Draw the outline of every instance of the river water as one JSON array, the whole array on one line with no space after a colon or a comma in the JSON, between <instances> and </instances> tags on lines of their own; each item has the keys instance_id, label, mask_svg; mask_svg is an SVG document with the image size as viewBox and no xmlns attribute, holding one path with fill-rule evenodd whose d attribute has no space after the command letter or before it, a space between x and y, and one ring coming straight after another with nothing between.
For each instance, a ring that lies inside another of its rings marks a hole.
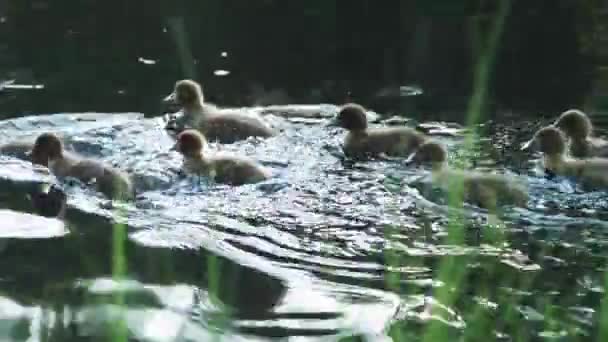
<instances>
[{"instance_id":1,"label":"river water","mask_svg":"<svg viewBox=\"0 0 608 342\"><path fill-rule=\"evenodd\" d=\"M327 119L288 120L274 115L265 117L283 132L272 139L244 141L229 145L212 144L211 149L248 155L272 169L274 178L261 184L232 187L208 184L204 180L178 177L179 155L169 151L172 141L162 128L163 119L127 114L63 114L28 117L1 122L1 143L50 130L64 134L69 148L131 172L139 193L135 203L109 203L82 184L62 183L70 197L66 233L49 228L31 236L17 229L2 240L0 311L3 339L64 341L112 337L123 332L136 341L197 341L220 337L229 341L290 337L301 339L353 340L421 339L433 329L454 338L474 333L506 341L516 338L584 340L597 333L602 287L607 205L604 192L584 193L565 180L545 180L538 172L532 156L518 154L518 147L529 135L515 117L507 123L490 122L479 126L484 133L468 156L478 168L519 175L528 182L532 196L528 209L507 208L496 221L483 210L467 205L460 211L462 222L454 228L443 195L428 189L426 170L407 168L402 161L348 161L339 148L344 133ZM9 179L32 171L30 165L3 156L3 176ZM436 137L448 145L455 164L462 153L460 137ZM326 104L319 109L330 117L337 108ZM5 205L10 207L11 197L3 194Z\"/></svg>"}]
</instances>

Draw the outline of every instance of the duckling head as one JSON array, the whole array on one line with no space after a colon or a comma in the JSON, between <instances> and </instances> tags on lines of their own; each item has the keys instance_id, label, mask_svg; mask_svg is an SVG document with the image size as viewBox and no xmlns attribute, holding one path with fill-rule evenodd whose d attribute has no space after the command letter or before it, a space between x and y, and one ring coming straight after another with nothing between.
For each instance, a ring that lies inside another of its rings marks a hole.
<instances>
[{"instance_id":1,"label":"duckling head","mask_svg":"<svg viewBox=\"0 0 608 342\"><path fill-rule=\"evenodd\" d=\"M592 126L591 122L586 114L580 110L576 110L572 109L564 112L560 116L555 122L555 126L561 130L569 137L576 139L584 139L590 136L592 130Z\"/></svg>"},{"instance_id":2,"label":"duckling head","mask_svg":"<svg viewBox=\"0 0 608 342\"><path fill-rule=\"evenodd\" d=\"M437 142L433 141L429 141L422 144L410 157L407 162L409 164L425 165L429 165L435 168L441 168L447 162L448 156L446 148L441 144Z\"/></svg>"},{"instance_id":3,"label":"duckling head","mask_svg":"<svg viewBox=\"0 0 608 342\"><path fill-rule=\"evenodd\" d=\"M48 167L48 161L61 157L63 153L63 144L59 137L52 133L43 133L37 137L31 152L31 159L34 163Z\"/></svg>"},{"instance_id":4,"label":"duckling head","mask_svg":"<svg viewBox=\"0 0 608 342\"><path fill-rule=\"evenodd\" d=\"M541 129L534 134L533 142L536 148L541 152L547 155L560 155L564 153L566 149L566 140L565 136L563 132L557 128L552 126L548 126Z\"/></svg>"},{"instance_id":5,"label":"duckling head","mask_svg":"<svg viewBox=\"0 0 608 342\"><path fill-rule=\"evenodd\" d=\"M173 149L177 151L183 155L187 157L191 157L200 156L206 147L207 143L206 139L199 131L191 129L187 129L180 133L177 137L177 141Z\"/></svg>"},{"instance_id":6,"label":"duckling head","mask_svg":"<svg viewBox=\"0 0 608 342\"><path fill-rule=\"evenodd\" d=\"M366 114L365 113L365 109L360 105L351 103L344 105L337 115L337 121L339 126L347 130L353 131L364 130L368 127Z\"/></svg>"},{"instance_id":7,"label":"duckling head","mask_svg":"<svg viewBox=\"0 0 608 342\"><path fill-rule=\"evenodd\" d=\"M202 104L204 100L204 96L200 84L192 80L187 79L176 82L174 90L174 99L177 104L184 107L193 106L197 105Z\"/></svg>"}]
</instances>

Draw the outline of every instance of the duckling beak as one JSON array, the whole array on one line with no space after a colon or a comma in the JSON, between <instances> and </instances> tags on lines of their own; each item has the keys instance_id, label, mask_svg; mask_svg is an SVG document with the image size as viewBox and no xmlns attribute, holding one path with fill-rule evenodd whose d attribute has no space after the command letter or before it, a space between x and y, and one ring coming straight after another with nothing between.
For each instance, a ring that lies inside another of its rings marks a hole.
<instances>
[{"instance_id":1,"label":"duckling beak","mask_svg":"<svg viewBox=\"0 0 608 342\"><path fill-rule=\"evenodd\" d=\"M44 194L48 194L50 191L52 186L49 184L43 184L42 186L41 184L40 191Z\"/></svg>"},{"instance_id":2,"label":"duckling beak","mask_svg":"<svg viewBox=\"0 0 608 342\"><path fill-rule=\"evenodd\" d=\"M328 120L326 125L330 127L339 127L340 125L337 117L335 115L334 117Z\"/></svg>"},{"instance_id":3,"label":"duckling beak","mask_svg":"<svg viewBox=\"0 0 608 342\"><path fill-rule=\"evenodd\" d=\"M166 103L175 103L176 96L175 92L173 92L171 93L163 99L163 102Z\"/></svg>"},{"instance_id":4,"label":"duckling beak","mask_svg":"<svg viewBox=\"0 0 608 342\"><path fill-rule=\"evenodd\" d=\"M415 164L416 152L414 152L405 160L405 164L406 166L410 166Z\"/></svg>"},{"instance_id":5,"label":"duckling beak","mask_svg":"<svg viewBox=\"0 0 608 342\"><path fill-rule=\"evenodd\" d=\"M176 96L175 92L172 92L172 93L165 97L161 100L161 111L163 114L166 113L174 113L180 110L181 108L177 102L176 101Z\"/></svg>"},{"instance_id":6,"label":"duckling beak","mask_svg":"<svg viewBox=\"0 0 608 342\"><path fill-rule=\"evenodd\" d=\"M522 145L520 149L522 151L531 151L535 144L535 138L533 138L528 141L522 144Z\"/></svg>"}]
</instances>

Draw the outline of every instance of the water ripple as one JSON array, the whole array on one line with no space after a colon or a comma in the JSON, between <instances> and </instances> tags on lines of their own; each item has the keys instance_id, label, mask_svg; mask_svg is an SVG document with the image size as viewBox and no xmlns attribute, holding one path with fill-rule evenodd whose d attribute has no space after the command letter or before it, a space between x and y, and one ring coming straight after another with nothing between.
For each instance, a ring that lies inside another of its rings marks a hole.
<instances>
[{"instance_id":1,"label":"water ripple","mask_svg":"<svg viewBox=\"0 0 608 342\"><path fill-rule=\"evenodd\" d=\"M230 340L249 340L295 336L303 339L356 337L377 341L409 337L415 339L437 332L466 336L471 329L502 340L526 330L541 339L564 339L595 334L599 300L603 295L603 275L608 239L605 222L608 205L604 192L585 193L568 180L546 180L515 150L526 136L514 126L487 122L488 133L472 151L462 151L458 136L437 134L449 146L453 162L522 177L528 183L532 198L527 209L507 208L498 218L469 204L458 210L447 207L443 194L425 190L427 172L406 168L400 160L348 161L339 148L343 133L329 121L336 107L324 106L317 117L304 120L272 116L273 125L281 128L282 134L267 140L252 139L228 145L211 143L210 149L246 155L263 163L275 175L267 182L235 188L177 175L181 157L168 149L174 141L163 131L161 119L144 119L138 115L70 114L17 119L0 123L1 143L20 138L23 131L39 132L53 130L65 135L67 144L78 153L102 160L132 173L139 194L136 203L110 203L80 183L64 184L69 194L69 207L80 216L68 217L70 233L64 236L12 243L2 250L6 272L0 279L4 297L0 298L0 317L25 336L45 330L67 333L73 328L82 336L105 336L116 321L125 321L128 336L150 341L205 340L218 333ZM106 222L127 223L126 280L112 280L109 263L112 257L111 228ZM12 172L13 159L2 158L0 176L11 173L25 181L49 176ZM22 289L16 289L33 276L48 284L44 291L35 282ZM16 268L9 263L28 250L32 252ZM451 217L459 217L463 224L450 228ZM267 115L280 108L256 108ZM114 303L121 295L126 307Z\"/></svg>"}]
</instances>

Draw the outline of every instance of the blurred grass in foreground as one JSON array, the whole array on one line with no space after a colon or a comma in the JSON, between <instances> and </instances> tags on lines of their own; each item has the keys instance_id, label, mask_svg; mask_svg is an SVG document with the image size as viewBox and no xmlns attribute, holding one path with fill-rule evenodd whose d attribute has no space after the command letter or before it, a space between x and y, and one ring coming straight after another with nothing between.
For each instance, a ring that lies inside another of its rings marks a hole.
<instances>
[{"instance_id":1,"label":"blurred grass in foreground","mask_svg":"<svg viewBox=\"0 0 608 342\"><path fill-rule=\"evenodd\" d=\"M506 19L511 11L512 0L501 0L497 8L497 12L492 20L487 33L482 32L479 18L475 17L471 19L473 27L473 41L471 45L476 62L474 78L473 91L468 104L466 124L469 132L466 136L461 149L465 150L464 155L471 155L466 152L472 150L477 140L477 128L482 119L482 115L488 97L490 81ZM446 255L441 258L437 268L434 272L436 281L442 285L433 290L433 301L448 308L452 308L456 301L463 295L467 285L465 281L467 276L467 257L458 257L451 255ZM461 215L464 202L464 192L462 179L453 182L448 194L449 218L447 230L448 234L444 241L445 245L462 246L465 242L465 223ZM471 312L465 313L467 326L463 333L463 339L468 340L475 340L492 338L489 334L493 325L482 306L478 306ZM425 308L427 316L431 317L422 334L422 340L430 342L453 341L454 337L450 333L447 324L433 317L441 317L442 313L436 310L436 305L425 300L426 304L433 306ZM502 227L495 212L490 212L489 225L484 229L490 231L491 244L499 248L503 244ZM386 271L386 282L393 291L400 289L399 279L398 275ZM395 252L387 249L387 268L397 269L401 266ZM395 341L406 341L403 336L407 335L407 331L402 331L398 324L389 331ZM479 288L477 294L482 297L490 290L486 288ZM391 237L388 233L387 239Z\"/></svg>"}]
</instances>

